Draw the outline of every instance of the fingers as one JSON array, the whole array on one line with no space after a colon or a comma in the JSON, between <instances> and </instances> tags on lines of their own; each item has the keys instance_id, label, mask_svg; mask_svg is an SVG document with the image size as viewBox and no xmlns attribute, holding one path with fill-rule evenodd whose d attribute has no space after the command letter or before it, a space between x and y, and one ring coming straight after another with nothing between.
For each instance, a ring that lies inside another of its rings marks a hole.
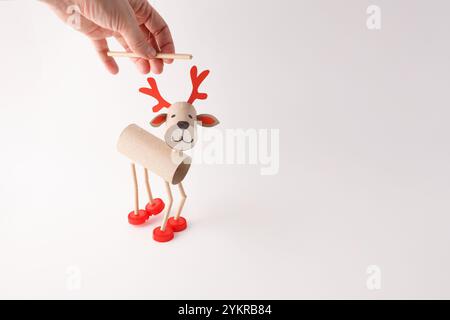
<instances>
[{"instance_id":1,"label":"fingers","mask_svg":"<svg viewBox=\"0 0 450 320\"><path fill-rule=\"evenodd\" d=\"M97 52L102 61L109 72L113 74L117 74L119 70L118 66L114 58L108 56L107 53L109 50L108 45L106 39L101 39L97 40L92 40L92 41Z\"/></svg>"},{"instance_id":2,"label":"fingers","mask_svg":"<svg viewBox=\"0 0 450 320\"><path fill-rule=\"evenodd\" d=\"M110 31L109 35L114 34L125 49L142 57L142 59L134 59L139 71L145 74L151 71L155 73L162 73L164 64L162 60L154 58L157 52L168 53L175 53L175 49L171 33L166 23L156 10L153 9L147 0L136 0L120 1L116 1L110 1L102 2L101 10L88 10L88 14L82 14L87 18L95 22L94 26L99 26L98 30L83 30L89 37L94 38L93 42L98 53L108 70L114 74L118 72L118 67L113 58L107 56L108 46L105 39L107 35L103 35L106 31ZM165 59L164 63L173 63L172 59ZM103 10L105 14L98 15Z\"/></svg>"},{"instance_id":3,"label":"fingers","mask_svg":"<svg viewBox=\"0 0 450 320\"><path fill-rule=\"evenodd\" d=\"M135 16L134 12L130 6L130 14L123 26L122 30L118 30L128 45L131 50L135 53L144 58L150 59L156 55L156 50L148 43L147 38L139 26Z\"/></svg>"},{"instance_id":4,"label":"fingers","mask_svg":"<svg viewBox=\"0 0 450 320\"><path fill-rule=\"evenodd\" d=\"M157 44L160 49L160 52L165 53L175 53L175 48L172 36L170 30L168 26L164 20L157 11L148 4L150 12L145 23L145 25L150 32ZM171 63L174 61L171 59L165 59L164 62L167 63Z\"/></svg>"},{"instance_id":5,"label":"fingers","mask_svg":"<svg viewBox=\"0 0 450 320\"><path fill-rule=\"evenodd\" d=\"M144 74L148 74L150 71L150 65L149 60L142 58L134 58L130 59L136 64L136 66L140 72ZM131 52L131 50L126 42L120 34L119 34L115 36L117 40L127 52Z\"/></svg>"},{"instance_id":6,"label":"fingers","mask_svg":"<svg viewBox=\"0 0 450 320\"><path fill-rule=\"evenodd\" d=\"M161 54L162 53L175 53L175 48L170 31L168 27L164 27L161 31L156 33L152 33L160 49ZM164 59L165 63L169 64L173 63L173 59Z\"/></svg>"},{"instance_id":7,"label":"fingers","mask_svg":"<svg viewBox=\"0 0 450 320\"><path fill-rule=\"evenodd\" d=\"M163 53L175 53L175 48L171 33L169 28L167 24L158 12L149 4L147 0L128 0L131 6L134 11L137 18L139 24L144 24L151 34L156 42L157 46L154 47L159 49L159 51ZM170 59L165 59L164 62L167 63L171 63L174 61Z\"/></svg>"},{"instance_id":8,"label":"fingers","mask_svg":"<svg viewBox=\"0 0 450 320\"><path fill-rule=\"evenodd\" d=\"M149 62L150 62L151 70L153 73L158 74L162 73L164 64L162 59L150 59ZM155 48L158 48L158 46L154 37L150 34L148 30L147 31L148 35L150 44Z\"/></svg>"}]
</instances>

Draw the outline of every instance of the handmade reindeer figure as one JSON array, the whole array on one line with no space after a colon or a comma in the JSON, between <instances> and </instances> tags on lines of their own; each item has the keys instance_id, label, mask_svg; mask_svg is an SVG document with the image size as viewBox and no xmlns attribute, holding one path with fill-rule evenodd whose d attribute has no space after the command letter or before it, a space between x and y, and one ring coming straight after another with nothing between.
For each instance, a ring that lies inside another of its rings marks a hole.
<instances>
[{"instance_id":1,"label":"handmade reindeer figure","mask_svg":"<svg viewBox=\"0 0 450 320\"><path fill-rule=\"evenodd\" d=\"M158 215L165 207L164 201L153 198L149 181L148 170L164 179L168 198L168 202L161 226L154 229L153 234L154 241L165 242L172 240L175 232L183 231L187 226L186 219L181 214L187 196L184 190L182 183L190 168L191 159L182 152L193 148L197 141L196 128L197 124L207 128L215 126L220 123L214 116L205 114L198 115L193 103L197 100L206 100L207 94L198 92L200 85L209 74L208 70L198 74L197 67L193 66L190 73L193 87L192 92L187 102L178 102L171 104L162 97L158 89L155 79L147 78L150 88L141 88L140 92L155 98L159 103L153 107L153 112L160 112L164 107L168 109L167 113L162 113L156 116L150 123L153 127L158 127L165 123L167 127L164 140L160 139L134 124L127 127L122 133L118 142L118 150L132 161L132 173L134 182L135 202L135 208L128 216L129 224L140 225L145 223L151 215ZM135 162L144 167L145 184L149 198L149 202L144 210L139 209L138 187ZM169 219L173 201L170 184L177 185L181 196L180 202L175 215Z\"/></svg>"}]
</instances>

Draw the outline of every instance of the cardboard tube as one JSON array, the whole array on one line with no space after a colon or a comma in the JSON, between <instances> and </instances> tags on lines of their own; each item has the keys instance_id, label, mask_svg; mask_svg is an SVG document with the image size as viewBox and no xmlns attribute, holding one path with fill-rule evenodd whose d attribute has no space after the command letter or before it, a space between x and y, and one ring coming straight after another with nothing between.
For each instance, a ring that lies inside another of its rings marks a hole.
<instances>
[{"instance_id":1,"label":"cardboard tube","mask_svg":"<svg viewBox=\"0 0 450 320\"><path fill-rule=\"evenodd\" d=\"M141 128L134 123L125 128L119 138L117 146L118 151L133 161L141 165L161 177L167 182L174 184L178 184L182 182L190 168L191 158L183 153L172 149L162 140L152 134Z\"/></svg>"}]
</instances>

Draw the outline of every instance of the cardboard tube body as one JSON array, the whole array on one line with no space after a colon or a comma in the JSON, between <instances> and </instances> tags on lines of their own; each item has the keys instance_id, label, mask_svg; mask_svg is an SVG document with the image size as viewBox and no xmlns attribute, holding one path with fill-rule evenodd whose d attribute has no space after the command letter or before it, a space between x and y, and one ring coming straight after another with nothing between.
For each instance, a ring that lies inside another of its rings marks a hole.
<instances>
[{"instance_id":1,"label":"cardboard tube body","mask_svg":"<svg viewBox=\"0 0 450 320\"><path fill-rule=\"evenodd\" d=\"M173 184L177 184L183 181L190 167L191 162L191 158L183 153L172 149L162 140L152 134L141 128L135 124L132 124L123 130L119 138L117 146L118 151L134 162L139 164L161 177L166 181Z\"/></svg>"}]
</instances>

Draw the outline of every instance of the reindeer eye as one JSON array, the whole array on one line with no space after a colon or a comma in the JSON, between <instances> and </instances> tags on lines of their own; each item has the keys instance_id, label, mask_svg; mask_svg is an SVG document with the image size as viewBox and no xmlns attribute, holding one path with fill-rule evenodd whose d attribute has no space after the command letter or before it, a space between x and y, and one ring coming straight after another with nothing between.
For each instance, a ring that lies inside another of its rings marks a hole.
<instances>
[{"instance_id":1,"label":"reindeer eye","mask_svg":"<svg viewBox=\"0 0 450 320\"><path fill-rule=\"evenodd\" d=\"M192 115L189 115L189 118L193 119Z\"/></svg>"},{"instance_id":2,"label":"reindeer eye","mask_svg":"<svg viewBox=\"0 0 450 320\"><path fill-rule=\"evenodd\" d=\"M171 118L175 118L176 115L175 114L171 116Z\"/></svg>"}]
</instances>

